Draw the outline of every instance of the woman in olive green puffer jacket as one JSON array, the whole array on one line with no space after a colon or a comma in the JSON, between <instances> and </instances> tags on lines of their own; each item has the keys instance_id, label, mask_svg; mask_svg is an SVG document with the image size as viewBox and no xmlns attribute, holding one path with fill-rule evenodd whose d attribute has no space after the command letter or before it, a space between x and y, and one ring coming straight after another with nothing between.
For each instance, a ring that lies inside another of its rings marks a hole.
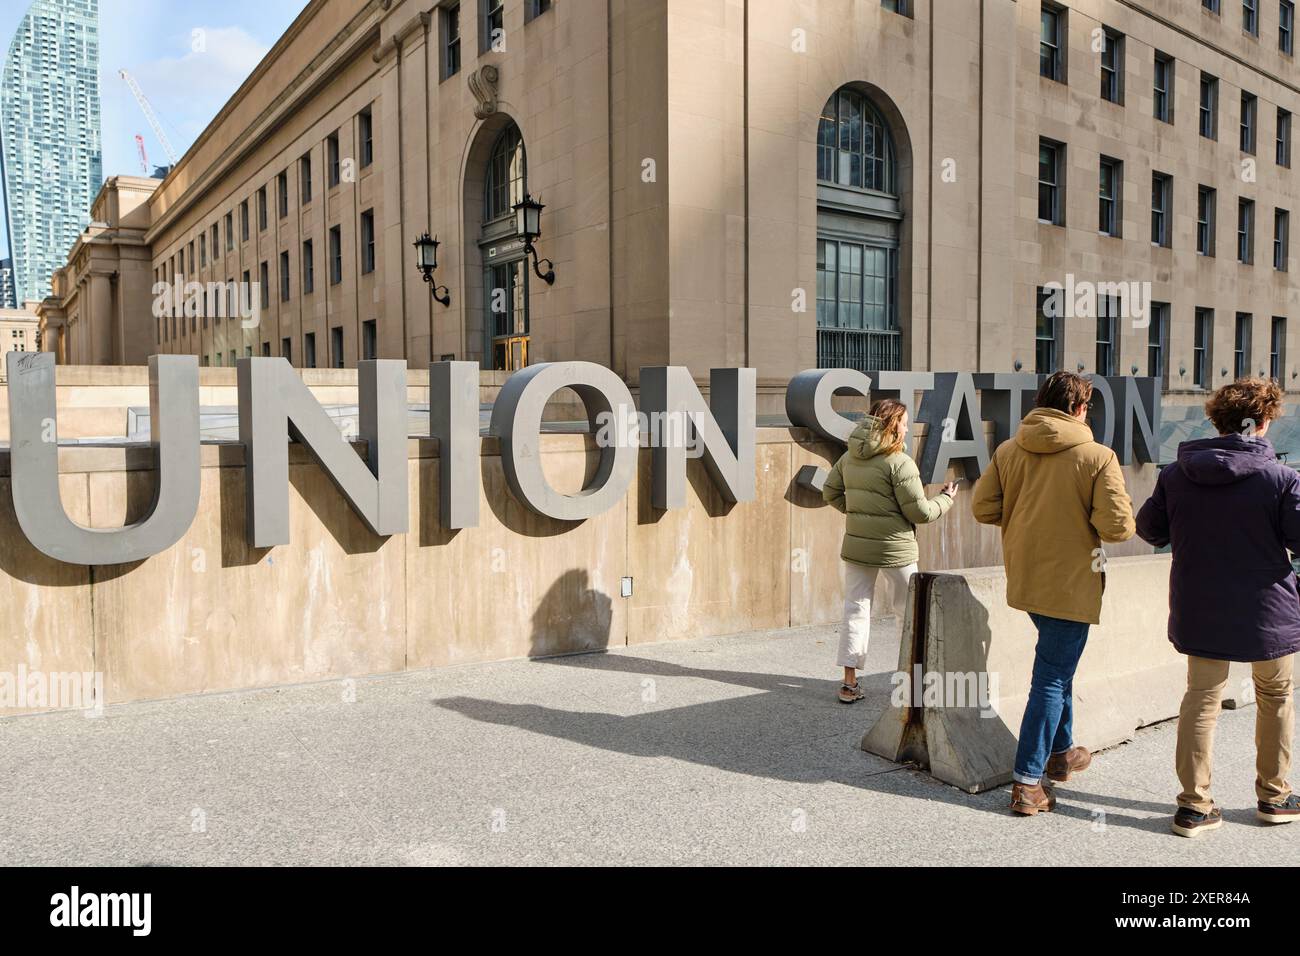
<instances>
[{"instance_id":1,"label":"woman in olive green puffer jacket","mask_svg":"<svg viewBox=\"0 0 1300 956\"><path fill-rule=\"evenodd\" d=\"M857 682L857 671L865 667L872 604L877 576L884 569L896 600L906 593L911 575L917 571L918 551L914 525L936 521L950 509L956 493L956 483L947 483L937 497L927 500L918 467L903 447L909 423L906 407L895 400L879 400L851 434L845 454L834 464L824 485L823 498L847 517L841 555L845 563L844 621L841 628L838 662L845 672L838 698L847 704L863 698Z\"/></svg>"}]
</instances>

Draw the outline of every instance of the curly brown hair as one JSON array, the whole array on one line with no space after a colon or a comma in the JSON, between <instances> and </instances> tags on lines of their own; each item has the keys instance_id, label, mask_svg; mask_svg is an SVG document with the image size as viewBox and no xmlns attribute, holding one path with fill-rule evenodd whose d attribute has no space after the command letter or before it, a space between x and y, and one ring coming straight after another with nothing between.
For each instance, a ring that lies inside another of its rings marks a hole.
<instances>
[{"instance_id":1,"label":"curly brown hair","mask_svg":"<svg viewBox=\"0 0 1300 956\"><path fill-rule=\"evenodd\" d=\"M1277 381L1259 378L1242 378L1220 388L1212 394L1205 404L1205 413L1221 435L1236 434L1252 434L1259 426L1280 416L1282 410L1283 392Z\"/></svg>"},{"instance_id":2,"label":"curly brown hair","mask_svg":"<svg viewBox=\"0 0 1300 956\"><path fill-rule=\"evenodd\" d=\"M889 399L880 399L871 405L869 415L877 419L879 423L873 427L873 432L880 437L882 452L887 455L902 451L905 439L899 434L898 425L907 412L906 406L897 400Z\"/></svg>"}]
</instances>

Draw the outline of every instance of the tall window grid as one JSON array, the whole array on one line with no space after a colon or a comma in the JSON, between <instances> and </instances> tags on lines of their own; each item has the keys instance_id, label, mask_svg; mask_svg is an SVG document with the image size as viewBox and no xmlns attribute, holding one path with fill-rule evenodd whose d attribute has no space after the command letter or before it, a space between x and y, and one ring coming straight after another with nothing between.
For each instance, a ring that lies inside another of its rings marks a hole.
<instances>
[{"instance_id":1,"label":"tall window grid","mask_svg":"<svg viewBox=\"0 0 1300 956\"><path fill-rule=\"evenodd\" d=\"M1156 51L1154 57L1153 114L1156 119L1168 123L1173 123L1174 75L1174 60L1166 54Z\"/></svg>"},{"instance_id":2,"label":"tall window grid","mask_svg":"<svg viewBox=\"0 0 1300 956\"><path fill-rule=\"evenodd\" d=\"M1212 356L1214 311L1210 309L1197 307L1195 314L1193 353L1193 383L1195 387L1208 388L1210 384L1210 375Z\"/></svg>"},{"instance_id":3,"label":"tall window grid","mask_svg":"<svg viewBox=\"0 0 1300 956\"><path fill-rule=\"evenodd\" d=\"M1117 104L1123 104L1124 36L1109 28L1104 28L1102 38L1100 95L1102 99Z\"/></svg>"}]
</instances>

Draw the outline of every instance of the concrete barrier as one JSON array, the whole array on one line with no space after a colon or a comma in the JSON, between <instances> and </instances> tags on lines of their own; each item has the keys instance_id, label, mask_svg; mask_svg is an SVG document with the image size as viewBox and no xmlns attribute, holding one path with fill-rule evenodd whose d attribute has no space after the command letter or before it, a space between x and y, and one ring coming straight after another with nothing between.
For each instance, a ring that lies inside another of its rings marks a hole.
<instances>
[{"instance_id":1,"label":"concrete barrier","mask_svg":"<svg viewBox=\"0 0 1300 956\"><path fill-rule=\"evenodd\" d=\"M1037 633L1028 615L1005 605L1006 572L999 567L916 575L910 588L899 657L897 688L893 704L863 738L862 749L892 760L917 764L939 779L972 793L1003 785L1011 780L1018 733L1030 686ZM1075 742L1095 752L1130 739L1138 728L1177 716L1185 688L1186 660L1166 639L1169 554L1110 559L1107 564L1101 625L1093 627L1073 685ZM1250 666L1233 664L1224 706L1239 706L1250 702ZM973 692L984 688L989 692L982 698Z\"/></svg>"}]
</instances>

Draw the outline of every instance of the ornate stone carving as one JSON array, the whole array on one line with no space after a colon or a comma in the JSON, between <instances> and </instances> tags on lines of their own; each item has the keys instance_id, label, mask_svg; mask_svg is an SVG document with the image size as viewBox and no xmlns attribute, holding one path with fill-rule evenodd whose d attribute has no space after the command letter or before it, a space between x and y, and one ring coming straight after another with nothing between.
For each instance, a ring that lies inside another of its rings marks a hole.
<instances>
[{"instance_id":1,"label":"ornate stone carving","mask_svg":"<svg viewBox=\"0 0 1300 956\"><path fill-rule=\"evenodd\" d=\"M474 109L474 115L479 119L485 119L493 115L497 109L497 85L499 74L496 66L488 64L469 74L467 80L469 89L476 99L477 104Z\"/></svg>"}]
</instances>

